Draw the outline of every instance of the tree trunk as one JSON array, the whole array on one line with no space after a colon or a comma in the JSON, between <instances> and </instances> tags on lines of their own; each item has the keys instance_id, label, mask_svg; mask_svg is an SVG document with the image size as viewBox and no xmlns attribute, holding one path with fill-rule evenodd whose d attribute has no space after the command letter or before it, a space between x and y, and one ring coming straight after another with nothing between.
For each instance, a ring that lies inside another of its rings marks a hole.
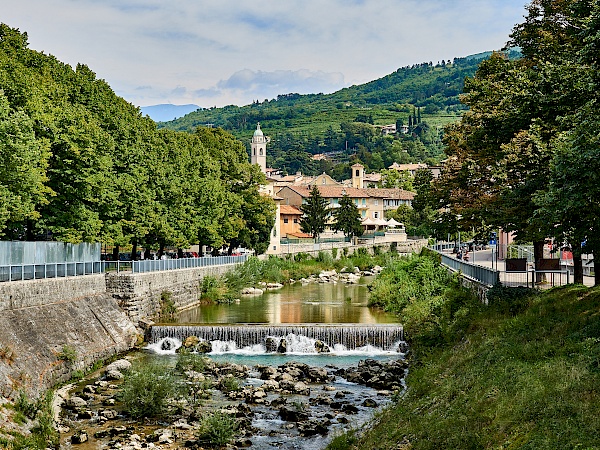
<instances>
[{"instance_id":1,"label":"tree trunk","mask_svg":"<svg viewBox=\"0 0 600 450\"><path fill-rule=\"evenodd\" d=\"M164 253L164 243L162 242L161 241L159 245L158 258L161 259Z\"/></svg>"},{"instance_id":2,"label":"tree trunk","mask_svg":"<svg viewBox=\"0 0 600 450\"><path fill-rule=\"evenodd\" d=\"M119 259L119 246L114 246L113 249L113 254L112 258L114 261L118 261Z\"/></svg>"},{"instance_id":3,"label":"tree trunk","mask_svg":"<svg viewBox=\"0 0 600 450\"><path fill-rule=\"evenodd\" d=\"M600 286L600 262L596 262L596 255L600 255L600 252L593 254L594 262L594 282L595 286Z\"/></svg>"},{"instance_id":4,"label":"tree trunk","mask_svg":"<svg viewBox=\"0 0 600 450\"><path fill-rule=\"evenodd\" d=\"M574 276L574 283L577 284L583 284L583 270L582 257L580 252L577 252L577 254L573 254Z\"/></svg>"},{"instance_id":5,"label":"tree trunk","mask_svg":"<svg viewBox=\"0 0 600 450\"><path fill-rule=\"evenodd\" d=\"M131 261L137 260L137 241L133 241L132 246L132 250L130 259L133 260Z\"/></svg>"},{"instance_id":6,"label":"tree trunk","mask_svg":"<svg viewBox=\"0 0 600 450\"><path fill-rule=\"evenodd\" d=\"M544 258L544 248L545 240L539 241L534 241L533 245L534 247L534 254L535 266L536 270L539 270L539 264L540 260ZM540 283L546 280L545 273L536 273L535 279L536 283Z\"/></svg>"},{"instance_id":7,"label":"tree trunk","mask_svg":"<svg viewBox=\"0 0 600 450\"><path fill-rule=\"evenodd\" d=\"M180 248L178 248L177 251L178 258L180 259L184 257L183 252L184 251Z\"/></svg>"}]
</instances>

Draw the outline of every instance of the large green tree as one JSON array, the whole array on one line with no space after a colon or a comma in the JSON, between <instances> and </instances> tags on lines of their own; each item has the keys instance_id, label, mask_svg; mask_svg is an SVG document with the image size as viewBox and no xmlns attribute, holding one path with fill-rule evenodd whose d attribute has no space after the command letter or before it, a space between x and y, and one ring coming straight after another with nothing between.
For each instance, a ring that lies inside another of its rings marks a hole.
<instances>
[{"instance_id":1,"label":"large green tree","mask_svg":"<svg viewBox=\"0 0 600 450\"><path fill-rule=\"evenodd\" d=\"M496 54L481 64L474 78L466 81L463 102L470 108L459 123L446 129L448 162L445 173L439 183L441 204L449 209L446 217L457 218L459 227L466 229L494 226L516 233L519 239L534 242L536 260L542 258L545 238L555 235L556 216L551 220L538 220L536 197L549 189L551 163L555 154L554 140L560 133L573 127L573 113L579 109L584 101L581 83L584 67L575 60L583 45L582 34L592 3L573 0L534 0L528 7L528 14L523 24L516 25L508 45L520 47L524 57L518 60L509 60L501 54Z\"/></svg>"},{"instance_id":2,"label":"large green tree","mask_svg":"<svg viewBox=\"0 0 600 450\"><path fill-rule=\"evenodd\" d=\"M362 235L364 230L361 221L361 214L353 200L345 193L339 201L339 207L334 210L332 214L335 221L332 228L336 231L342 231L346 237L351 238L354 236L358 236Z\"/></svg>"},{"instance_id":3,"label":"large green tree","mask_svg":"<svg viewBox=\"0 0 600 450\"><path fill-rule=\"evenodd\" d=\"M302 231L311 235L316 242L320 234L325 230L329 216L328 203L326 199L321 194L317 186L316 185L312 187L309 195L300 207L303 215L300 221L300 226Z\"/></svg>"}]
</instances>

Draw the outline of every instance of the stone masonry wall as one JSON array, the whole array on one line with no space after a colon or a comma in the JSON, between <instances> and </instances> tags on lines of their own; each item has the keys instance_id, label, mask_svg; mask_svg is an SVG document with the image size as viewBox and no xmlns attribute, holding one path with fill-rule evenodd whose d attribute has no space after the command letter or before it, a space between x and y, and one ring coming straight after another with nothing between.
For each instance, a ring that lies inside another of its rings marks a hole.
<instances>
[{"instance_id":1,"label":"stone masonry wall","mask_svg":"<svg viewBox=\"0 0 600 450\"><path fill-rule=\"evenodd\" d=\"M118 273L110 273L106 275L106 291L117 300L120 306L130 319L136 323L143 319L155 318L160 310L161 306L161 294L168 291L178 310L189 308L198 304L202 279L206 276L219 276L233 269L235 264L212 266L165 271L161 272L137 273L124 272Z\"/></svg>"},{"instance_id":2,"label":"stone masonry wall","mask_svg":"<svg viewBox=\"0 0 600 450\"><path fill-rule=\"evenodd\" d=\"M70 279L63 283L48 283L56 289L56 295L50 295L51 302L41 305L42 297L32 296L32 304L24 307L4 307L0 315L0 393L2 397L14 398L23 390L32 398L36 398L47 389L70 378L74 371L86 369L96 361L130 349L135 345L137 334L135 326L120 309L115 299L103 293L79 297L67 298L68 292L78 291ZM10 295L11 285L14 289L13 299L26 294L27 288L6 282L2 287L3 295ZM87 289L87 283L93 281L86 277L72 278L82 285L81 290ZM73 361L67 361L65 349L75 357ZM31 287L32 292L44 290L37 287ZM63 296L63 301L56 301L59 295ZM32 286L37 282L26 282Z\"/></svg>"},{"instance_id":3,"label":"stone masonry wall","mask_svg":"<svg viewBox=\"0 0 600 450\"><path fill-rule=\"evenodd\" d=\"M65 301L65 299L70 299L101 294L106 292L106 287L104 274L81 276L8 282L0 283L0 311L40 306Z\"/></svg>"}]
</instances>

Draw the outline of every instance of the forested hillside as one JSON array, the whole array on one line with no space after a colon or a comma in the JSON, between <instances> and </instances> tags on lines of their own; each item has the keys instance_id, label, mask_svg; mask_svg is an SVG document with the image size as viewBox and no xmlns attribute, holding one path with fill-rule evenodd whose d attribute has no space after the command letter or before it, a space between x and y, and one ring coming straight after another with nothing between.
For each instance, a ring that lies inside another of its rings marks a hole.
<instances>
[{"instance_id":1,"label":"forested hillside","mask_svg":"<svg viewBox=\"0 0 600 450\"><path fill-rule=\"evenodd\" d=\"M225 243L238 244L264 251L273 222L274 202L258 195L258 186L265 178L257 168L249 164L244 147L224 130L202 128L191 134L156 128L155 122L142 116L140 110L116 95L104 80L99 80L87 66L80 64L74 69L51 56L28 49L27 34L0 24L0 238L33 240L50 238L77 243L83 241L157 248L167 245L185 247L195 242L218 247Z\"/></svg>"},{"instance_id":2,"label":"forested hillside","mask_svg":"<svg viewBox=\"0 0 600 450\"><path fill-rule=\"evenodd\" d=\"M441 139L444 125L458 120L466 107L460 103L459 95L463 92L464 78L473 76L479 63L491 53L484 53L433 64L429 62L400 68L393 73L372 82L343 89L332 94L283 94L272 100L256 101L248 106L200 109L174 121L161 123L161 127L190 132L198 127L211 126L228 130L245 143L249 142L257 122L272 139L268 155L268 165L291 173L299 170L309 174L326 172L339 179L349 176L349 166L356 161L364 163L369 171L378 171L394 163L421 162L436 164L443 158ZM408 125L409 134L383 137L372 125L384 125L389 124ZM330 160L312 161L310 156L321 153L331 154ZM511 51L509 57L517 57L519 52Z\"/></svg>"}]
</instances>

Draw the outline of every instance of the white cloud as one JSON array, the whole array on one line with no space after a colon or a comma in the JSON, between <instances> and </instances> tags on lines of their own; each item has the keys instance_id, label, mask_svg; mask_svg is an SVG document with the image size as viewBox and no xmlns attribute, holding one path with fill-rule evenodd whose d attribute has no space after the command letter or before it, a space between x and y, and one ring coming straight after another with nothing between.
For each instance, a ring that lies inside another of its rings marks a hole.
<instances>
[{"instance_id":1,"label":"white cloud","mask_svg":"<svg viewBox=\"0 0 600 450\"><path fill-rule=\"evenodd\" d=\"M165 103L195 103L203 106L250 103L254 99L272 98L288 92L330 92L350 84L362 83L385 75L402 66L425 61L435 61L499 48L504 45L513 26L523 18L525 0L324 0L194 0L27 0L19 2L0 0L3 22L28 32L31 48L49 53L70 64L85 63L101 78L106 79L119 95L138 105Z\"/></svg>"}]
</instances>

